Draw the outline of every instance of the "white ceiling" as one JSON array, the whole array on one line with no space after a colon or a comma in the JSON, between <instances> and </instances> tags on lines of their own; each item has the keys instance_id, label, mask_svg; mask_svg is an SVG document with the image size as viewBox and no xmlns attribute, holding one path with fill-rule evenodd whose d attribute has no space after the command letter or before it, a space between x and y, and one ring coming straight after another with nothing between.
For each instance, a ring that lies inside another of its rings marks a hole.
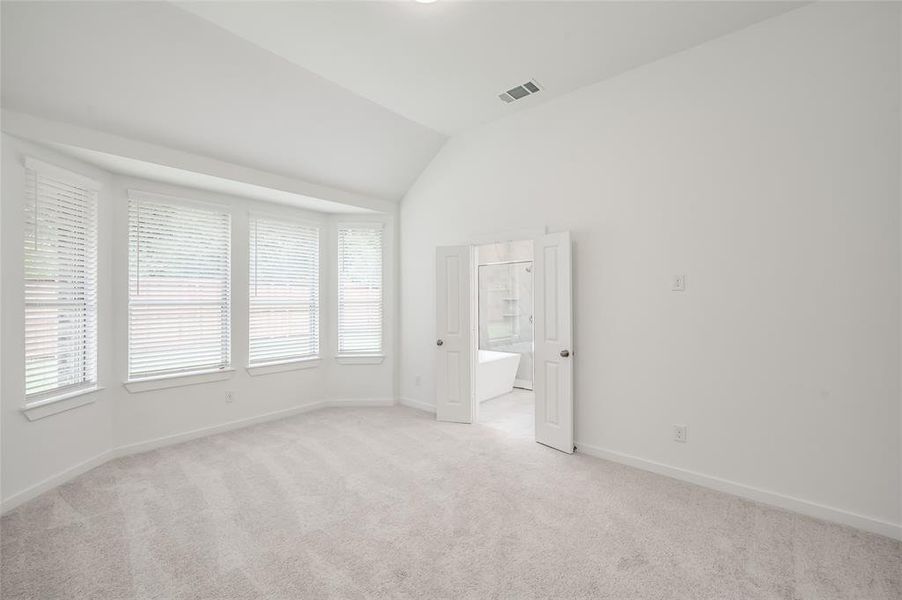
<instances>
[{"instance_id":1,"label":"white ceiling","mask_svg":"<svg viewBox=\"0 0 902 600\"><path fill-rule=\"evenodd\" d=\"M64 144L48 143L49 147L109 172L217 193L286 205L317 212L341 214L356 213L370 213L374 211L344 203L334 202L291 192L167 166L145 161L111 154Z\"/></svg>"},{"instance_id":2,"label":"white ceiling","mask_svg":"<svg viewBox=\"0 0 902 600\"><path fill-rule=\"evenodd\" d=\"M448 135L604 79L792 9L804 3L752 1L714 2L459 2L440 0L432 4L403 2L181 2L177 5L247 40L418 123ZM546 88L540 93L510 105L501 103L496 94L533 78Z\"/></svg>"},{"instance_id":3,"label":"white ceiling","mask_svg":"<svg viewBox=\"0 0 902 600\"><path fill-rule=\"evenodd\" d=\"M2 104L6 109L64 122L309 182L385 200L398 201L443 144L445 137L347 90L307 70L166 2L1 2Z\"/></svg>"},{"instance_id":4,"label":"white ceiling","mask_svg":"<svg viewBox=\"0 0 902 600\"><path fill-rule=\"evenodd\" d=\"M506 115L799 6L797 2L458 2L447 0L424 4L408 2L213 2L172 4L168 2L0 2L1 101L3 108L254 169L258 171L381 200L399 201L451 133ZM301 194L272 198L273 190L241 188L226 170L192 185L312 207L319 200ZM509 105L498 100L497 93L532 78L545 87L540 93ZM145 177L152 166L135 164L119 160L114 169ZM186 172L154 170L154 176L186 183ZM111 155L93 161L114 161Z\"/></svg>"}]
</instances>

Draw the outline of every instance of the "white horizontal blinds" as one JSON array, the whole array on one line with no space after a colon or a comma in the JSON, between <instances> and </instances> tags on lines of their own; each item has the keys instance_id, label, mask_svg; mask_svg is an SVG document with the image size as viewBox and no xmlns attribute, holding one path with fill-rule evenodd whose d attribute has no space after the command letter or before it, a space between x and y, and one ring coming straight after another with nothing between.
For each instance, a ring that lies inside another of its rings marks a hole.
<instances>
[{"instance_id":1,"label":"white horizontal blinds","mask_svg":"<svg viewBox=\"0 0 902 600\"><path fill-rule=\"evenodd\" d=\"M268 216L250 215L250 241L249 364L257 365L315 356L319 353L319 231L317 227Z\"/></svg>"},{"instance_id":2,"label":"white horizontal blinds","mask_svg":"<svg viewBox=\"0 0 902 600\"><path fill-rule=\"evenodd\" d=\"M357 224L338 226L338 354L369 354L382 352L383 309L383 230L381 224Z\"/></svg>"},{"instance_id":3,"label":"white horizontal blinds","mask_svg":"<svg viewBox=\"0 0 902 600\"><path fill-rule=\"evenodd\" d=\"M230 215L214 207L132 191L129 200L129 316L128 365L130 379L224 368L230 365Z\"/></svg>"},{"instance_id":4,"label":"white horizontal blinds","mask_svg":"<svg viewBox=\"0 0 902 600\"><path fill-rule=\"evenodd\" d=\"M27 398L36 399L97 384L97 184L78 175L30 158L26 162L24 259L25 295L25 390Z\"/></svg>"}]
</instances>

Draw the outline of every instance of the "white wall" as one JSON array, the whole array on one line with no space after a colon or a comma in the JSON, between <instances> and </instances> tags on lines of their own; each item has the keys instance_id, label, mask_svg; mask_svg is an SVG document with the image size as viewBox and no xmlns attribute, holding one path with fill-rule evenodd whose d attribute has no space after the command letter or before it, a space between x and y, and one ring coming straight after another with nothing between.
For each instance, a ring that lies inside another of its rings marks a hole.
<instances>
[{"instance_id":1,"label":"white wall","mask_svg":"<svg viewBox=\"0 0 902 600\"><path fill-rule=\"evenodd\" d=\"M23 156L27 154L89 176L105 185L99 194L99 204L109 204L109 176L105 173L58 155L41 147L3 134L0 140L2 167L0 174L0 220L2 247L0 254L0 277L4 282L0 307L3 335L0 344L0 364L2 368L2 387L0 391L0 421L2 444L0 478L2 496L5 500L62 472L103 458L110 451L112 440L112 405L117 394L112 366L112 321L98 318L98 382L105 388L92 394L93 403L36 421L28 421L21 410L25 399L24 362L24 286L13 282L24 282L24 206L25 172ZM98 214L98 311L101 316L112 310L111 253L111 212L101 210Z\"/></svg>"},{"instance_id":2,"label":"white wall","mask_svg":"<svg viewBox=\"0 0 902 600\"><path fill-rule=\"evenodd\" d=\"M465 243L474 234L541 227L574 232L576 438L580 447L712 482L725 481L802 501L861 525L898 536L900 530L900 224L899 19L893 4L820 3L794 11L451 139L406 196L401 208L401 397L414 403L433 403L434 246ZM688 425L688 444L672 443L672 424ZM670 276L687 273L687 292L670 292Z\"/></svg>"},{"instance_id":3,"label":"white wall","mask_svg":"<svg viewBox=\"0 0 902 600\"><path fill-rule=\"evenodd\" d=\"M378 220L385 223L386 348L392 348L393 273L392 262L393 217L389 215L371 216L317 214L244 199L200 192L163 184L116 176L113 181L115 246L123 250L115 254L114 275L116 281L126 282L128 275L127 252L127 189L135 189L223 204L229 207L232 219L232 363L236 372L226 380L170 389L133 393L124 390L114 409L114 441L116 447L125 447L225 423L327 401L393 403L395 395L392 378L394 359L390 351L380 365L338 364L335 359L337 344L335 334L336 311L335 304L336 224L360 220ZM248 214L252 209L273 214L291 214L320 224L321 278L321 307L320 324L322 360L318 367L251 376L245 368L248 360ZM127 349L127 285L117 286L114 296L117 313L115 330L119 348ZM120 388L127 375L126 352L117 352ZM232 403L225 403L225 391L234 391Z\"/></svg>"},{"instance_id":4,"label":"white wall","mask_svg":"<svg viewBox=\"0 0 902 600\"><path fill-rule=\"evenodd\" d=\"M2 134L2 279L7 282L23 281L23 224L24 155L28 154L93 177L105 184L99 196L99 380L103 390L91 395L95 402L35 421L28 421L21 411L24 401L23 301L21 284L2 286L2 435L2 497L5 510L46 487L42 482L60 482L78 471L79 465L92 466L115 455L146 449L238 423L330 404L390 404L394 402L395 338L395 215L330 215L110 174L37 145ZM232 218L232 365L235 371L223 380L138 392L126 390L127 368L128 189L135 189L215 203L228 208ZM253 210L304 218L321 226L321 361L316 367L252 375L246 369L248 349L248 214ZM385 359L379 364L338 364L335 359L335 225L353 220L377 220L385 223ZM225 391L234 392L234 402L225 402Z\"/></svg>"},{"instance_id":5,"label":"white wall","mask_svg":"<svg viewBox=\"0 0 902 600\"><path fill-rule=\"evenodd\" d=\"M247 200L206 193L130 178L115 176L112 183L112 203L108 206L114 213L113 242L118 251L114 252L114 281L121 283L114 289L115 323L114 328L117 346L115 369L118 387L122 392L114 405L114 445L120 447L268 413L285 410L326 399L326 379L324 366L251 377L245 368L248 362L248 327L249 211L262 210L275 214L292 214L318 224L321 230L321 251L329 247L328 217ZM189 386L132 393L121 386L127 378L128 232L128 189L134 189L213 203L227 207L232 219L232 294L231 317L233 374L225 380ZM234 401L226 404L225 391L234 392ZM324 274L329 261L321 260L321 270ZM321 325L329 322L321 314Z\"/></svg>"},{"instance_id":6,"label":"white wall","mask_svg":"<svg viewBox=\"0 0 902 600\"><path fill-rule=\"evenodd\" d=\"M337 239L334 233L337 225L378 220L384 224L383 269L383 350L384 358L380 361L346 359L342 362L331 358L328 362L328 396L334 404L353 405L364 399L384 404L394 404L397 397L395 377L397 370L397 275L398 247L396 231L397 214L380 216L362 215L335 215L330 218L332 236L329 242L328 254L331 265L337 264ZM330 314L330 323L337 323L337 271L333 269L328 273L327 292ZM338 348L337 327L323 328L329 349L328 356L334 357Z\"/></svg>"}]
</instances>

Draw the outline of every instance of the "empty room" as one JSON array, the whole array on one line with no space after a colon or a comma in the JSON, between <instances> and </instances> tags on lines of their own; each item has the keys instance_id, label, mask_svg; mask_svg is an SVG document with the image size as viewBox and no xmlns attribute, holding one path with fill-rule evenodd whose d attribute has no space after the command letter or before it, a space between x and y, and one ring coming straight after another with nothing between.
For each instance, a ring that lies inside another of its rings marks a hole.
<instances>
[{"instance_id":1,"label":"empty room","mask_svg":"<svg viewBox=\"0 0 902 600\"><path fill-rule=\"evenodd\" d=\"M321 599L900 600L902 588L902 3L857 1L104 1L0 1L0 596L4 600L316 600Z\"/></svg>"}]
</instances>

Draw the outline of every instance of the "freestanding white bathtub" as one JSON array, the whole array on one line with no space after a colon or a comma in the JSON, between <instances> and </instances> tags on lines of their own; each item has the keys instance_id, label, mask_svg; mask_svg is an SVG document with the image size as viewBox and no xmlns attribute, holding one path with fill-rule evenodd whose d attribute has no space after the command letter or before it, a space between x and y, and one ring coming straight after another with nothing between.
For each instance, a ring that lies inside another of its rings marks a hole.
<instances>
[{"instance_id":1,"label":"freestanding white bathtub","mask_svg":"<svg viewBox=\"0 0 902 600\"><path fill-rule=\"evenodd\" d=\"M520 354L485 350L479 350L476 368L476 396L478 403L512 391L520 360Z\"/></svg>"}]
</instances>

